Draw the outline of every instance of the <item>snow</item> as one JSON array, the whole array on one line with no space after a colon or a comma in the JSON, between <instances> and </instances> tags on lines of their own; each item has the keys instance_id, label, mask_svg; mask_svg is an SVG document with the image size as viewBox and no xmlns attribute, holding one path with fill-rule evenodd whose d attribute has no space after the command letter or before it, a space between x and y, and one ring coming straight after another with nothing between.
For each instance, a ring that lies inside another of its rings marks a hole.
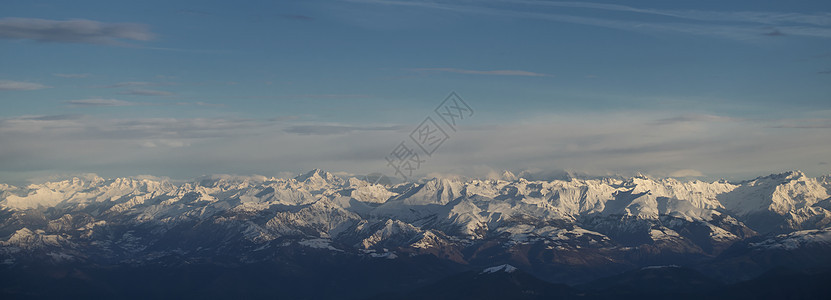
<instances>
[{"instance_id":1,"label":"snow","mask_svg":"<svg viewBox=\"0 0 831 300\"><path fill-rule=\"evenodd\" d=\"M657 269L676 268L680 268L680 266L676 265L659 265L655 266L647 266L640 269L643 270L649 270Z\"/></svg>"},{"instance_id":2,"label":"snow","mask_svg":"<svg viewBox=\"0 0 831 300\"><path fill-rule=\"evenodd\" d=\"M417 183L406 183L393 186L376 185L356 178L345 180L321 170L314 170L298 177L286 179L257 176L209 176L175 185L164 179L149 176L107 179L96 176L85 176L30 185L24 188L0 184L0 206L16 214L13 232L0 246L24 249L73 246L79 241L109 235L113 245L129 251L143 251L152 240L129 231L136 225L162 232L188 222L212 224L226 228L228 233L260 247L280 237L302 236L302 246L340 251L330 245L333 240L360 249L407 247L424 250L442 246L446 243L472 243L479 239L504 235L506 246L544 241L549 247L603 245L613 242L601 232L613 228L650 236L653 241L686 239L684 224L702 224L708 228L711 241L727 243L740 239L735 233L746 215L763 212L785 217L784 225L794 229L819 229L831 222L827 176L817 180L797 171L761 177L741 183L690 181L644 177L531 181L505 173L486 180L436 178ZM787 249L824 241L828 233L808 231L756 244L760 247L780 247ZM62 212L41 222L25 223L24 215L39 207L53 208ZM126 228L127 233L110 234L107 228Z\"/></svg>"},{"instance_id":3,"label":"snow","mask_svg":"<svg viewBox=\"0 0 831 300\"><path fill-rule=\"evenodd\" d=\"M480 274L490 274L499 272L512 273L518 270L517 268L509 264L505 264L497 266L496 266L484 269Z\"/></svg>"},{"instance_id":4,"label":"snow","mask_svg":"<svg viewBox=\"0 0 831 300\"><path fill-rule=\"evenodd\" d=\"M422 232L420 229L408 223L397 220L392 220L390 219L385 222L383 227L380 228L371 235L360 242L361 247L367 249L375 247L385 241L392 239L410 240Z\"/></svg>"},{"instance_id":5,"label":"snow","mask_svg":"<svg viewBox=\"0 0 831 300\"><path fill-rule=\"evenodd\" d=\"M387 252L383 253L369 253L370 257L377 258L395 259L398 257L395 253L391 252Z\"/></svg>"},{"instance_id":6,"label":"snow","mask_svg":"<svg viewBox=\"0 0 831 300\"><path fill-rule=\"evenodd\" d=\"M336 247L331 246L331 240L327 239L310 239L308 240L304 240L297 243L301 245L312 248L319 249L327 249L332 251L343 252L343 250L335 248Z\"/></svg>"},{"instance_id":7,"label":"snow","mask_svg":"<svg viewBox=\"0 0 831 300\"><path fill-rule=\"evenodd\" d=\"M825 228L827 229L815 230L808 230L798 231L787 234L779 235L761 242L755 243L751 243L750 246L754 248L761 249L793 250L813 244L818 244L831 245L831 228Z\"/></svg>"},{"instance_id":8,"label":"snow","mask_svg":"<svg viewBox=\"0 0 831 300\"><path fill-rule=\"evenodd\" d=\"M743 183L732 192L723 194L719 198L727 209L741 215L746 215L761 211L771 211L781 215L785 215L792 211L810 206L829 197L828 190L814 178L810 178L800 171L791 171L762 177Z\"/></svg>"},{"instance_id":9,"label":"snow","mask_svg":"<svg viewBox=\"0 0 831 300\"><path fill-rule=\"evenodd\" d=\"M660 227L662 228L655 228L651 229L649 233L651 238L655 241L666 240L671 240L676 239L681 237L678 233L670 229L665 227Z\"/></svg>"},{"instance_id":10,"label":"snow","mask_svg":"<svg viewBox=\"0 0 831 300\"><path fill-rule=\"evenodd\" d=\"M421 239L414 243L410 244L410 247L421 249L429 249L434 247L443 243L442 239L434 233L428 230L423 233Z\"/></svg>"},{"instance_id":11,"label":"snow","mask_svg":"<svg viewBox=\"0 0 831 300\"><path fill-rule=\"evenodd\" d=\"M27 250L54 247L72 246L65 235L61 235L47 234L44 230L38 229L34 230L34 231L24 227L11 235L7 241L0 241L0 246L10 246Z\"/></svg>"},{"instance_id":12,"label":"snow","mask_svg":"<svg viewBox=\"0 0 831 300\"><path fill-rule=\"evenodd\" d=\"M117 178L107 180L93 175L82 178L77 177L57 182L48 182L40 184L32 184L27 187L28 191L24 195L13 194L5 196L0 202L0 206L15 209L27 209L41 207L53 207L61 203L87 203L117 201L142 195L151 194L159 194L171 191L176 188L166 180L159 181L150 179Z\"/></svg>"}]
</instances>

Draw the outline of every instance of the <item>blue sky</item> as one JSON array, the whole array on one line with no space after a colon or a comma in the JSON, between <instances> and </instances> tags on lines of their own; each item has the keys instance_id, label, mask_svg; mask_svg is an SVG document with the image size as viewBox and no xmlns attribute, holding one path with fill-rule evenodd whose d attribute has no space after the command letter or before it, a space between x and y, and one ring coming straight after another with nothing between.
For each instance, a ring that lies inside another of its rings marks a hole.
<instances>
[{"instance_id":1,"label":"blue sky","mask_svg":"<svg viewBox=\"0 0 831 300\"><path fill-rule=\"evenodd\" d=\"M571 170L596 174L642 172L662 176L742 178L798 168L812 175L831 174L831 5L826 1L695 1L560 2L554 1L249 1L233 4L221 1L12 1L3 2L0 18L0 180L9 183L49 175L93 172L106 176L156 175L185 178L214 173L279 175L319 168L347 173L390 172L384 159L452 90L458 92L476 111L417 171L418 175L454 174L483 177L499 170Z\"/></svg>"}]
</instances>

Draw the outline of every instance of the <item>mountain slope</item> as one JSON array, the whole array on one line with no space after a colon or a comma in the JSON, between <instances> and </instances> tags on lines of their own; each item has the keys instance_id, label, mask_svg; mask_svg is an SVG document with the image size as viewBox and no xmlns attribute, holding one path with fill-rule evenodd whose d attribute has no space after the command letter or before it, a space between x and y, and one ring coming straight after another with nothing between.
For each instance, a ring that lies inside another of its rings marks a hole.
<instances>
[{"instance_id":1,"label":"mountain slope","mask_svg":"<svg viewBox=\"0 0 831 300\"><path fill-rule=\"evenodd\" d=\"M172 261L209 261L238 264L273 261L289 253L318 252L357 258L393 260L424 255L477 268L506 262L553 281L580 282L644 266L669 264L696 265L703 261L734 260L755 253L797 252L803 249L827 249L831 244L800 242L822 235L829 222L827 179L812 179L797 171L766 176L739 183L655 179L644 176L532 181L505 173L500 180L435 179L391 185L374 184L355 178L343 179L318 169L289 179L254 176L208 176L180 184L151 177L104 179L94 175L21 187L0 185L0 261L13 265L37 262L92 264L163 264ZM747 274L757 274L774 265L760 263Z\"/></svg>"}]
</instances>

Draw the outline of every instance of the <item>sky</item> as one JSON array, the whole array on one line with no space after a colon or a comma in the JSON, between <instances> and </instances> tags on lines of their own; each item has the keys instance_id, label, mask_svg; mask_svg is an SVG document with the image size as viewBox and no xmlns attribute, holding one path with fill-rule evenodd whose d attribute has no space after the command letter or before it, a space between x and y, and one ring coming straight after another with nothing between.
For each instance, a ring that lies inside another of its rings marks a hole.
<instances>
[{"instance_id":1,"label":"sky","mask_svg":"<svg viewBox=\"0 0 831 300\"><path fill-rule=\"evenodd\" d=\"M503 170L544 173L563 170L596 175L636 173L698 179L743 179L797 169L815 177L831 171L831 1L648 1L578 2L506 0L458 1L398 1L376 0L317 1L5 1L0 4L0 182L18 184L48 176L94 173L107 177L150 175L184 179L210 174L255 174L281 176L321 168L341 175L377 173L400 177L447 176L491 177ZM430 125L441 131L429 148L416 147ZM445 120L440 113L455 107L459 119Z\"/></svg>"}]
</instances>

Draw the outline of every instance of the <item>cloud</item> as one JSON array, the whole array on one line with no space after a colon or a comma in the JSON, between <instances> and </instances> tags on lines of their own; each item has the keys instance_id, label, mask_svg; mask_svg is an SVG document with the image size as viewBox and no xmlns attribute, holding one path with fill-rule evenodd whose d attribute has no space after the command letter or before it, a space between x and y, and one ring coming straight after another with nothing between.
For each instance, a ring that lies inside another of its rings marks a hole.
<instances>
[{"instance_id":1,"label":"cloud","mask_svg":"<svg viewBox=\"0 0 831 300\"><path fill-rule=\"evenodd\" d=\"M653 123L657 125L669 125L681 123L711 122L721 122L736 121L740 121L740 119L730 117L714 115L704 114L687 114L666 118L662 118L654 121Z\"/></svg>"},{"instance_id":2,"label":"cloud","mask_svg":"<svg viewBox=\"0 0 831 300\"><path fill-rule=\"evenodd\" d=\"M225 107L225 104L208 103L199 101L195 102L179 102L174 104L179 105L183 105L181 106L190 105L198 106L211 107Z\"/></svg>"},{"instance_id":3,"label":"cloud","mask_svg":"<svg viewBox=\"0 0 831 300\"><path fill-rule=\"evenodd\" d=\"M45 121L53 121L72 120L76 120L82 117L82 115L72 114L61 114L57 115L49 115L31 116L27 116L19 117L20 120L24 120Z\"/></svg>"},{"instance_id":4,"label":"cloud","mask_svg":"<svg viewBox=\"0 0 831 300\"><path fill-rule=\"evenodd\" d=\"M158 83L148 82L136 81L132 81L130 82L122 82L108 85L100 86L97 87L101 88L113 88L130 87L143 86L147 86L162 85Z\"/></svg>"},{"instance_id":5,"label":"cloud","mask_svg":"<svg viewBox=\"0 0 831 300\"><path fill-rule=\"evenodd\" d=\"M120 40L147 41L153 39L154 35L148 30L146 25L131 23L106 23L82 19L76 19L64 21L29 18L1 18L0 23L0 38L11 39L25 39L43 42L74 43L117 45L126 45Z\"/></svg>"},{"instance_id":6,"label":"cloud","mask_svg":"<svg viewBox=\"0 0 831 300\"><path fill-rule=\"evenodd\" d=\"M4 80L0 80L0 91L24 91L44 89L50 87L40 84L36 83L15 81Z\"/></svg>"},{"instance_id":7,"label":"cloud","mask_svg":"<svg viewBox=\"0 0 831 300\"><path fill-rule=\"evenodd\" d=\"M344 98L368 98L370 95L362 94L302 94L298 95L292 95L282 96L282 98L297 98L318 99Z\"/></svg>"},{"instance_id":8,"label":"cloud","mask_svg":"<svg viewBox=\"0 0 831 300\"><path fill-rule=\"evenodd\" d=\"M183 140L171 139L156 139L154 140L147 140L139 142L139 146L145 148L157 148L161 147L174 148L180 148L190 146L189 142Z\"/></svg>"},{"instance_id":9,"label":"cloud","mask_svg":"<svg viewBox=\"0 0 831 300\"><path fill-rule=\"evenodd\" d=\"M208 103L199 101L195 102L158 103L129 101L114 99L105 99L94 98L90 99L85 99L64 101L64 103L74 106L85 106L89 107L98 106L130 106L145 105L143 106L151 105L162 106L167 105L190 106L217 107L224 107L224 104L220 104Z\"/></svg>"},{"instance_id":10,"label":"cloud","mask_svg":"<svg viewBox=\"0 0 831 300\"><path fill-rule=\"evenodd\" d=\"M676 10L646 9L623 5L586 2L533 1L513 0L505 0L497 2L521 3L542 6L549 6L592 9L632 13L646 14L684 19L703 21L738 22L768 24L793 24L791 23L825 26L831 25L831 15L819 13L814 14L771 12L749 11L741 11L725 12L693 10L686 10L682 11Z\"/></svg>"},{"instance_id":11,"label":"cloud","mask_svg":"<svg viewBox=\"0 0 831 300\"><path fill-rule=\"evenodd\" d=\"M120 100L114 99L82 99L80 100L73 100L65 101L65 103L70 104L76 106L127 106L138 105L139 103Z\"/></svg>"},{"instance_id":12,"label":"cloud","mask_svg":"<svg viewBox=\"0 0 831 300\"><path fill-rule=\"evenodd\" d=\"M52 75L63 78L86 78L92 75L84 73L82 74L72 74L60 73L56 73Z\"/></svg>"},{"instance_id":13,"label":"cloud","mask_svg":"<svg viewBox=\"0 0 831 300\"><path fill-rule=\"evenodd\" d=\"M45 116L24 116L13 118L0 119L0 133L36 133L41 138L63 138L87 140L110 139L136 139L142 141L176 138L181 139L194 139L210 137L228 137L243 134L245 130L270 126L272 123L245 119L199 118L157 118L115 119L97 118L78 115L47 115ZM88 101L94 105L97 101Z\"/></svg>"},{"instance_id":14,"label":"cloud","mask_svg":"<svg viewBox=\"0 0 831 300\"><path fill-rule=\"evenodd\" d=\"M770 36L782 36L786 35L779 30L774 28L775 29L771 29L769 32L763 33L763 35Z\"/></svg>"},{"instance_id":15,"label":"cloud","mask_svg":"<svg viewBox=\"0 0 831 300\"><path fill-rule=\"evenodd\" d=\"M749 178L782 170L801 169L809 173L827 172L827 166L818 166L817 161L827 161L827 149L831 148L831 130L792 128L772 128L776 123L812 123L806 120L774 120L750 121L725 118L718 122L703 121L719 116L701 117L654 110L630 110L611 112L547 114L506 123L490 123L484 119L461 125L441 147L422 164L415 177L432 173L453 174L484 178L493 170L572 170L588 174L633 174L637 172L708 178ZM260 119L198 118L136 118L123 120L93 116L54 115L50 116L24 116L0 119L0 177L5 179L43 172L98 172L110 177L141 173L184 178L210 173L225 173L273 175L280 171L301 172L316 167L359 174L379 173L393 175L384 158L403 140L409 140L408 132L416 124L296 124Z\"/></svg>"},{"instance_id":16,"label":"cloud","mask_svg":"<svg viewBox=\"0 0 831 300\"><path fill-rule=\"evenodd\" d=\"M157 90L143 89L134 89L127 91L121 92L118 94L125 95L147 96L170 96L175 94L171 92Z\"/></svg>"},{"instance_id":17,"label":"cloud","mask_svg":"<svg viewBox=\"0 0 831 300\"><path fill-rule=\"evenodd\" d=\"M486 75L515 76L530 76L534 77L551 76L547 74L518 70L473 70L450 68L414 68L412 69L407 69L407 70L419 72L437 72L454 73L463 74Z\"/></svg>"},{"instance_id":18,"label":"cloud","mask_svg":"<svg viewBox=\"0 0 831 300\"><path fill-rule=\"evenodd\" d=\"M356 131L393 131L402 129L404 126L355 126L333 125L296 125L284 129L285 132L303 135L331 135L344 134Z\"/></svg>"},{"instance_id":19,"label":"cloud","mask_svg":"<svg viewBox=\"0 0 831 300\"><path fill-rule=\"evenodd\" d=\"M814 129L831 128L831 119L825 118L813 118L809 119L796 119L782 120L777 124L770 127L774 128L781 128L804 129Z\"/></svg>"},{"instance_id":20,"label":"cloud","mask_svg":"<svg viewBox=\"0 0 831 300\"><path fill-rule=\"evenodd\" d=\"M353 2L383 5L416 7L462 13L518 18L536 19L640 32L653 32L676 33L709 36L739 40L752 40L771 32L768 25L779 25L775 32L782 34L824 38L831 38L831 15L819 13L813 14L758 12L743 11L731 12L697 11L679 11L635 8L621 5L593 3L534 1L513 0L470 2L432 1L351 0ZM564 14L550 7L564 7L614 11L621 15L612 14L603 18L582 15L578 13ZM645 14L678 19L669 22L641 18L637 21L631 21L630 13Z\"/></svg>"},{"instance_id":21,"label":"cloud","mask_svg":"<svg viewBox=\"0 0 831 300\"><path fill-rule=\"evenodd\" d=\"M683 169L681 170L674 171L669 174L670 177L684 178L682 177L702 177L706 176L701 172L693 169Z\"/></svg>"},{"instance_id":22,"label":"cloud","mask_svg":"<svg viewBox=\"0 0 831 300\"><path fill-rule=\"evenodd\" d=\"M819 71L818 74L831 74L831 69L827 70Z\"/></svg>"}]
</instances>

